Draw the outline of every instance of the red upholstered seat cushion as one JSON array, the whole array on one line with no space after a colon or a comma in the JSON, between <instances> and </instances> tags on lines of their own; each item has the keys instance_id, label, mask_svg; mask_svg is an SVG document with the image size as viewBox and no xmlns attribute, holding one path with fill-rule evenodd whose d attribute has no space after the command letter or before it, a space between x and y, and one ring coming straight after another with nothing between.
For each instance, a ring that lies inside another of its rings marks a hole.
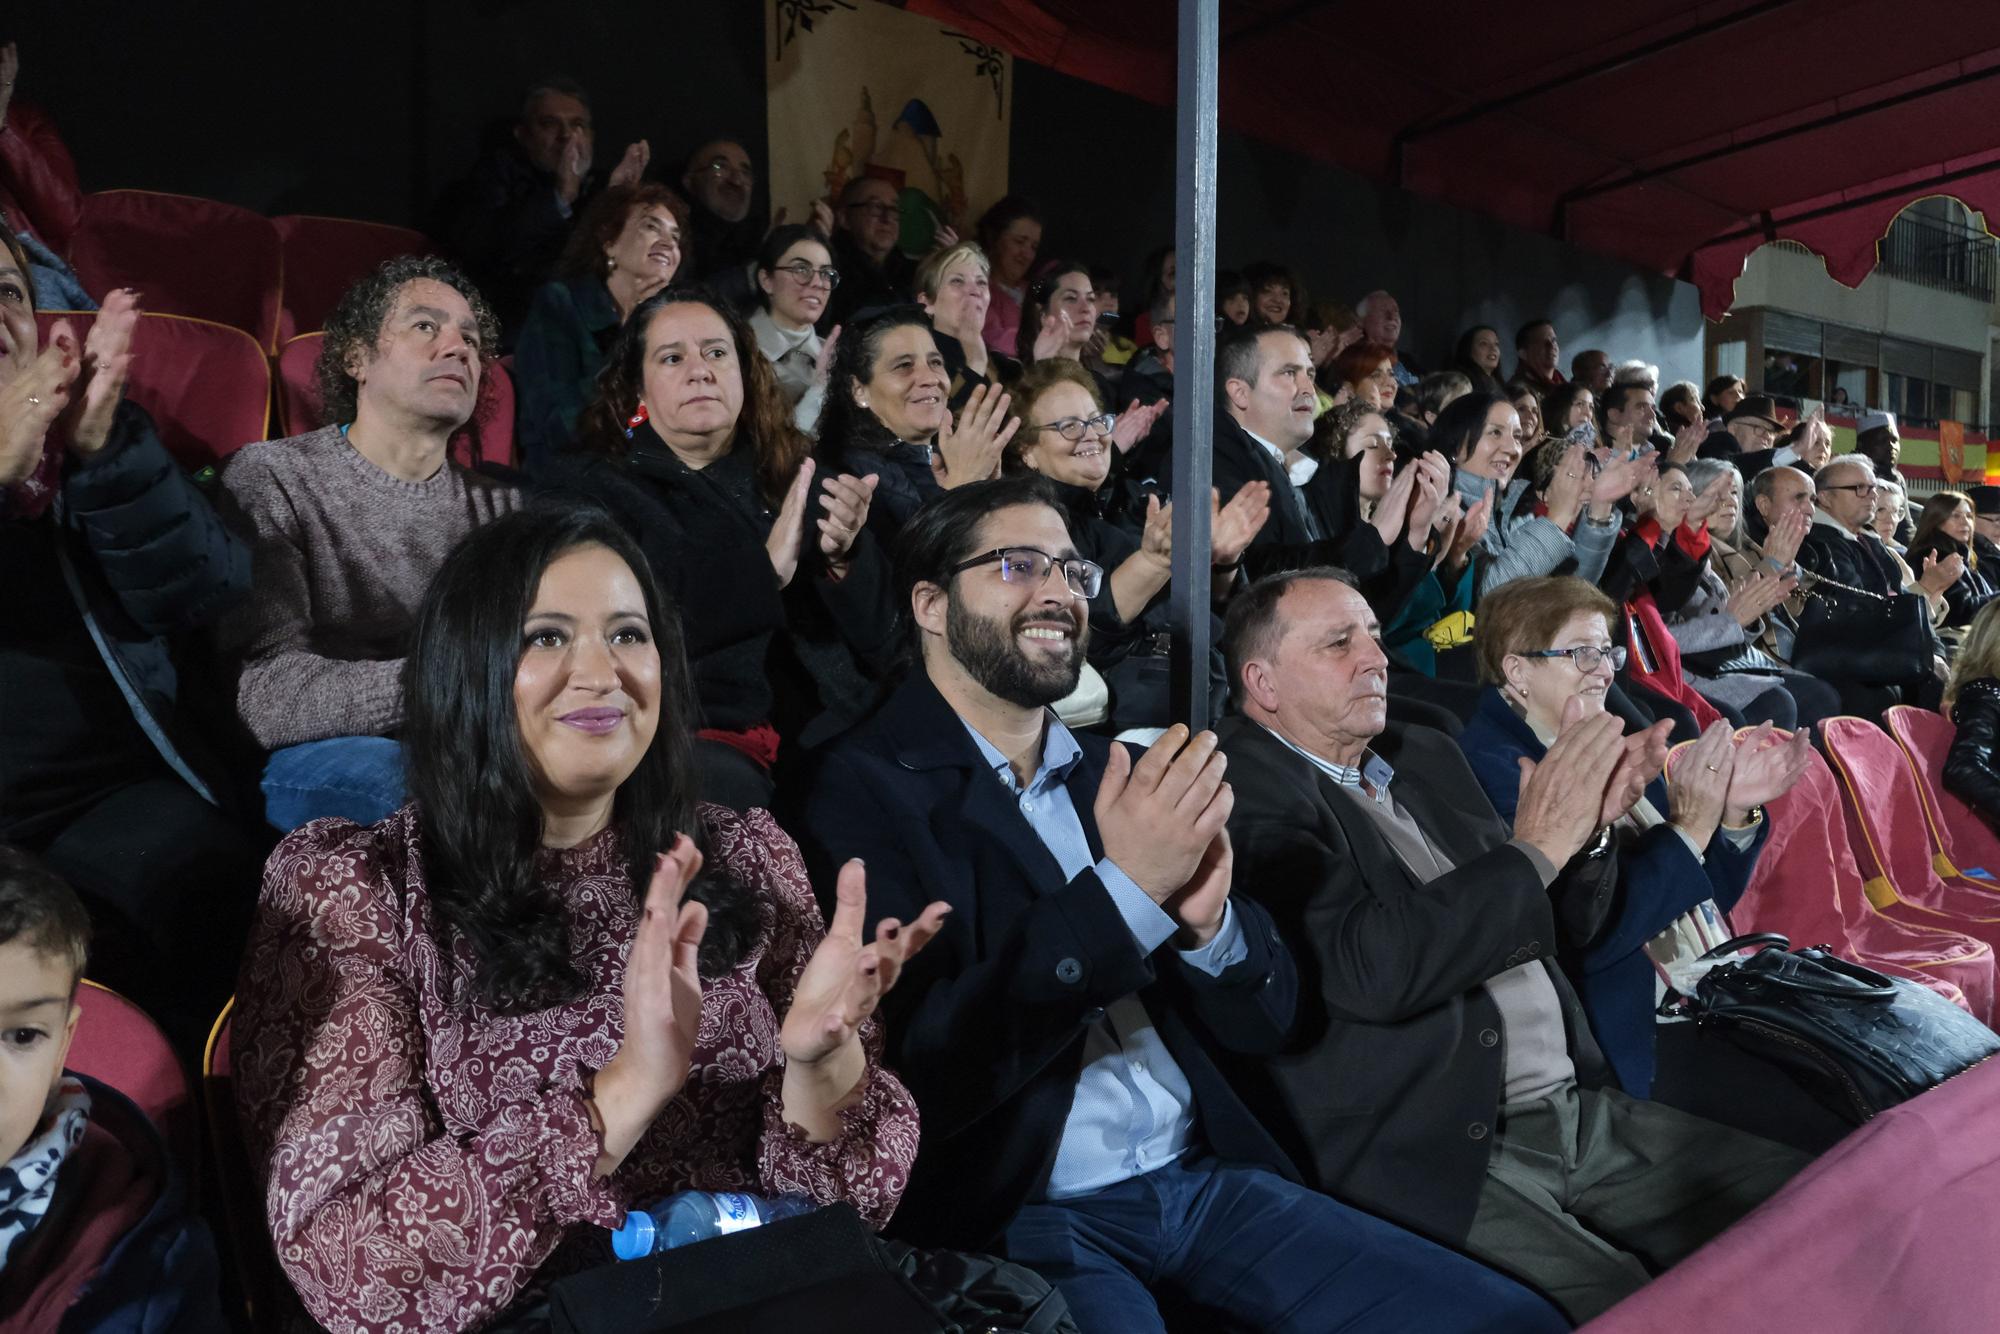
<instances>
[{"instance_id":1,"label":"red upholstered seat cushion","mask_svg":"<svg viewBox=\"0 0 2000 1334\"><path fill-rule=\"evenodd\" d=\"M280 348L295 335L319 330L347 289L383 262L402 255L432 253L433 248L425 235L410 229L372 222L310 215L286 215L270 219L280 239L283 268L282 294L278 338Z\"/></svg>"},{"instance_id":2,"label":"red upholstered seat cushion","mask_svg":"<svg viewBox=\"0 0 2000 1334\"><path fill-rule=\"evenodd\" d=\"M275 347L281 296L282 264L279 234L269 219L249 210L212 200L140 190L112 190L87 197L68 255L85 287L97 297L120 286L139 290L146 310L215 321L246 331L266 353Z\"/></svg>"},{"instance_id":3,"label":"red upholstered seat cushion","mask_svg":"<svg viewBox=\"0 0 2000 1334\"><path fill-rule=\"evenodd\" d=\"M179 1161L187 1181L195 1181L199 1138L196 1123L196 1109L188 1079L164 1034L137 1005L117 993L87 980L78 987L77 1001L82 1013L65 1063L68 1069L89 1075L125 1094L152 1120Z\"/></svg>"},{"instance_id":4,"label":"red upholstered seat cushion","mask_svg":"<svg viewBox=\"0 0 2000 1334\"><path fill-rule=\"evenodd\" d=\"M133 359L126 396L150 413L169 452L191 471L218 462L245 444L264 439L268 435L270 391L269 363L260 345L240 329L200 319L148 312L142 315L133 337ZM44 345L57 321L69 321L80 342L87 337L96 315L90 312L41 311L36 315Z\"/></svg>"}]
</instances>

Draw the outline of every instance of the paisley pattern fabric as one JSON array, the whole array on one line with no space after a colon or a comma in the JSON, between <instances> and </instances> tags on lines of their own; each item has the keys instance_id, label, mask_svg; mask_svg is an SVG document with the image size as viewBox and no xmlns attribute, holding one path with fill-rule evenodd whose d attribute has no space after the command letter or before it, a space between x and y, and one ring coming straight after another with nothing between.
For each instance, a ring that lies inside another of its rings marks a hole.
<instances>
[{"instance_id":1,"label":"paisley pattern fabric","mask_svg":"<svg viewBox=\"0 0 2000 1334\"><path fill-rule=\"evenodd\" d=\"M529 1014L497 1015L471 997L471 956L462 942L441 942L425 887L417 819L409 806L370 828L324 819L290 834L270 857L238 995L233 1044L238 1103L279 1260L309 1312L330 1330L380 1332L472 1329L553 1277L609 1259L605 1232L631 1207L685 1188L804 1194L824 1203L846 1201L880 1228L904 1191L918 1142L918 1110L900 1081L880 1065L881 1033L872 1019L861 1034L869 1062L863 1095L842 1114L839 1137L814 1145L781 1117L781 1016L824 928L797 848L767 814L702 807L710 861L757 895L759 938L732 972L704 982L703 1011L687 1083L611 1178L593 1178L601 1146L586 1101L589 1078L618 1051L622 1037L621 973L637 924L635 893L610 830L573 849L544 854L543 869L568 908L572 956L590 984L580 1000Z\"/></svg>"}]
</instances>

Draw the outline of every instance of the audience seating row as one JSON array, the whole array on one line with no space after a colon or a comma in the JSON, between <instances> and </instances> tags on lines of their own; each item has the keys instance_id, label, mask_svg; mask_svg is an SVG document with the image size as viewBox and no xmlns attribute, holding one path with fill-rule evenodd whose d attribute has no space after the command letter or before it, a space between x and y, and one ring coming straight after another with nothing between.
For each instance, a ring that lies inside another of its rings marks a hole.
<instances>
[{"instance_id":1,"label":"audience seating row","mask_svg":"<svg viewBox=\"0 0 2000 1334\"><path fill-rule=\"evenodd\" d=\"M356 276L394 255L433 252L430 240L414 230L372 222L304 215L268 218L244 208L202 198L142 190L111 190L88 195L69 247L69 259L87 289L96 294L124 286L141 290L148 310L209 320L245 331L267 355L276 353L287 338L318 328Z\"/></svg>"},{"instance_id":2,"label":"audience seating row","mask_svg":"<svg viewBox=\"0 0 2000 1334\"><path fill-rule=\"evenodd\" d=\"M250 335L232 326L197 317L146 311L135 334L129 398L152 415L165 446L191 472L217 465L242 445L279 435L297 435L318 426L319 397L313 368L324 336L317 331L290 338L273 362ZM454 457L467 467L482 461L512 466L515 461L514 432L515 396L511 377L503 362L488 362L474 419L454 437ZM44 344L57 321L68 321L79 339L87 338L95 313L57 310L36 313Z\"/></svg>"}]
</instances>

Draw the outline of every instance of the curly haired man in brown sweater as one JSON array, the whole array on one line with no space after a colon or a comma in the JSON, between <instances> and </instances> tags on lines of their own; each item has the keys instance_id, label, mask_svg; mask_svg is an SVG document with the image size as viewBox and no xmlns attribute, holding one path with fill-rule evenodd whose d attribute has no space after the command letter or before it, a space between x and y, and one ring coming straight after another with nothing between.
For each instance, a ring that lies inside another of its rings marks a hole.
<instances>
[{"instance_id":1,"label":"curly haired man in brown sweater","mask_svg":"<svg viewBox=\"0 0 2000 1334\"><path fill-rule=\"evenodd\" d=\"M473 528L519 506L518 492L450 461L449 439L474 413L486 354L496 340L493 314L469 281L441 260L406 256L389 262L350 289L329 321L317 368L326 426L303 435L250 445L233 456L222 478L229 510L254 542L253 596L224 626L224 643L237 669L236 703L242 722L269 754L262 778L267 820L282 831L330 814L372 824L402 804L400 675L405 648L429 580L455 543Z\"/></svg>"}]
</instances>

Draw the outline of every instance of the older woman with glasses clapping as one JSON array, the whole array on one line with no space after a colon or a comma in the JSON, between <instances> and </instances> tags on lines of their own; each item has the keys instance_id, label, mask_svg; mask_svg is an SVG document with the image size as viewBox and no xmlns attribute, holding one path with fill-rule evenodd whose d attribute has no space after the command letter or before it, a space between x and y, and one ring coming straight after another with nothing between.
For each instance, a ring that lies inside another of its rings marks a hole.
<instances>
[{"instance_id":1,"label":"older woman with glasses clapping","mask_svg":"<svg viewBox=\"0 0 2000 1334\"><path fill-rule=\"evenodd\" d=\"M1790 789L1804 769L1809 741L1803 730L1780 744L1767 725L1737 738L1727 723L1714 724L1663 776L1669 724L1663 722L1626 738L1626 753L1600 816L1600 838L1618 849L1620 903L1591 938L1558 940L1558 958L1575 983L1592 1026L1624 1090L1635 1097L1650 1097L1655 1069L1654 1009L1660 986L1691 987L1700 970L1695 959L1733 934L1722 917L1743 893L1768 832L1761 808ZM1476 714L1457 740L1503 819L1512 819L1523 779L1566 727L1603 712L1614 675L1625 664L1627 649L1613 642L1619 607L1597 588L1571 576L1518 579L1484 596L1478 605L1476 646L1484 689ZM1558 904L1558 929L1568 916Z\"/></svg>"}]
</instances>

